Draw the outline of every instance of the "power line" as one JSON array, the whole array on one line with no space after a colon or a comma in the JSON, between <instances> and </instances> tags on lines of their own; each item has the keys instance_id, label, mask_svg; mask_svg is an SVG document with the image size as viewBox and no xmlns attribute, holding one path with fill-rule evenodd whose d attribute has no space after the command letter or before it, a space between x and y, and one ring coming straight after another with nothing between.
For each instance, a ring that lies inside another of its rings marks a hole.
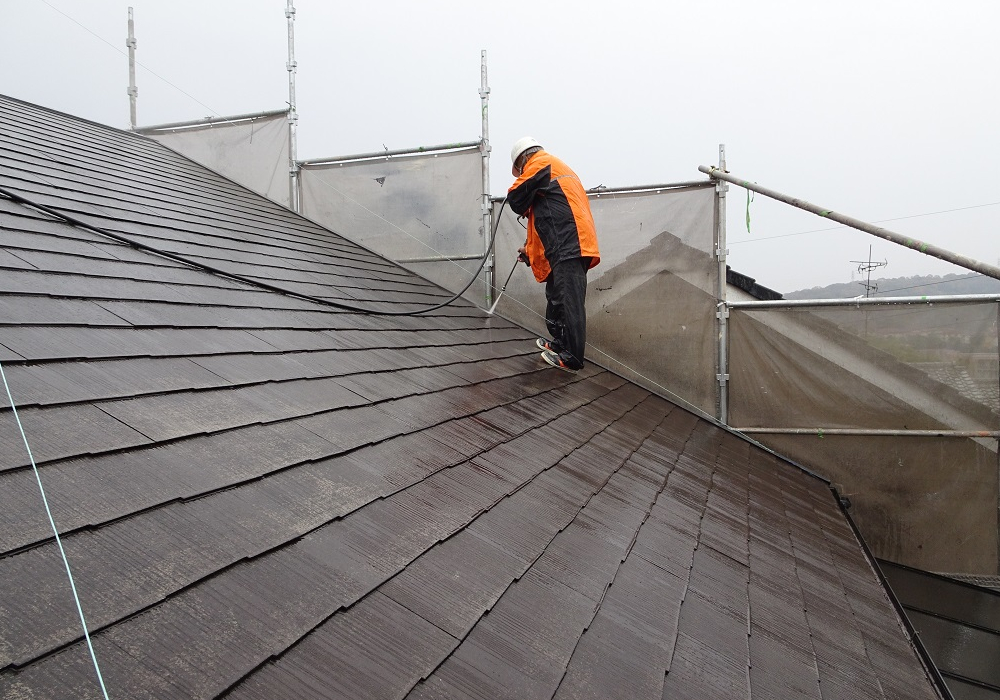
<instances>
[{"instance_id":1,"label":"power line","mask_svg":"<svg viewBox=\"0 0 1000 700\"><path fill-rule=\"evenodd\" d=\"M872 221L872 223L882 223L923 217L1000 205L1000 202L993 202L932 212L911 215ZM836 226L765 237L733 241L728 241L728 245L757 242L820 232L849 228L843 225Z\"/></svg>"},{"instance_id":2,"label":"power line","mask_svg":"<svg viewBox=\"0 0 1000 700\"><path fill-rule=\"evenodd\" d=\"M96 33L74 18L53 5L46 0L41 0L41 2L53 10L66 18L84 30L122 55L128 57L127 53ZM206 109L216 116L221 117L219 113L184 90L160 75L136 59L135 63L142 68L168 85Z\"/></svg>"},{"instance_id":3,"label":"power line","mask_svg":"<svg viewBox=\"0 0 1000 700\"><path fill-rule=\"evenodd\" d=\"M942 279L938 281L887 290L876 293L886 294L894 292L931 286L953 282L979 278L987 279L986 277L977 273L970 275L948 279Z\"/></svg>"}]
</instances>

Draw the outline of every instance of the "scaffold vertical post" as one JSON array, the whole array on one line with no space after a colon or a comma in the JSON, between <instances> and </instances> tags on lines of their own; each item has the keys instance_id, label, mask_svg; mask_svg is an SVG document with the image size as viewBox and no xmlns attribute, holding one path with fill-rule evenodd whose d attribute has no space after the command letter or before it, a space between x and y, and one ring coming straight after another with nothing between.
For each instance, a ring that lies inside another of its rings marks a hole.
<instances>
[{"instance_id":1,"label":"scaffold vertical post","mask_svg":"<svg viewBox=\"0 0 1000 700\"><path fill-rule=\"evenodd\" d=\"M288 124L289 134L289 185L290 207L295 212L300 212L299 191L299 166L297 158L297 123L298 119L296 102L295 81L297 65L294 54L294 26L295 10L293 0L287 0L285 15L287 20L288 42L288 60L286 66L289 78Z\"/></svg>"},{"instance_id":2,"label":"scaffold vertical post","mask_svg":"<svg viewBox=\"0 0 1000 700\"><path fill-rule=\"evenodd\" d=\"M134 131L137 125L137 98L138 92L136 84L135 57L135 53L137 44L134 32L134 25L133 8L128 6L128 34L126 44L128 51L129 79L129 86L127 92L130 104L130 129Z\"/></svg>"},{"instance_id":3,"label":"scaffold vertical post","mask_svg":"<svg viewBox=\"0 0 1000 700\"><path fill-rule=\"evenodd\" d=\"M724 180L716 180L716 255L718 262L718 282L717 311L719 344L718 349L718 372L717 377L719 389L718 394L717 416L721 423L728 424L728 412L729 394L728 390L729 372L728 341L728 325L729 309L727 303L727 257L728 251L726 247L726 197L729 185ZM719 170L726 172L725 144L719 144Z\"/></svg>"},{"instance_id":4,"label":"scaffold vertical post","mask_svg":"<svg viewBox=\"0 0 1000 700\"><path fill-rule=\"evenodd\" d=\"M489 249L492 227L492 204L490 194L490 178L489 174L490 158L490 153L488 109L490 89L488 85L487 68L487 50L481 50L481 85L480 89L482 130L480 146L482 157L482 176L483 184L482 213L484 245L484 254L488 256L484 268L485 296L485 304L488 309L492 306L492 292L494 285L494 253Z\"/></svg>"}]
</instances>

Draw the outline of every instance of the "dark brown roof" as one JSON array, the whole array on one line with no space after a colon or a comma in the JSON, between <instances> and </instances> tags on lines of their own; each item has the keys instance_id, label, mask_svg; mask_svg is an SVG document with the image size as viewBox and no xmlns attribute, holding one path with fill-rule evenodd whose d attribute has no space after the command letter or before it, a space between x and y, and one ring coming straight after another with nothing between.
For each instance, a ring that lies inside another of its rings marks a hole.
<instances>
[{"instance_id":1,"label":"dark brown roof","mask_svg":"<svg viewBox=\"0 0 1000 700\"><path fill-rule=\"evenodd\" d=\"M745 274L734 270L726 266L727 284L737 287L746 292L756 299L761 300L779 300L783 299L782 294L776 291L757 283L756 279Z\"/></svg>"},{"instance_id":2,"label":"dark brown roof","mask_svg":"<svg viewBox=\"0 0 1000 700\"><path fill-rule=\"evenodd\" d=\"M885 561L878 561L880 567L914 627L957 700L997 700L1000 696L1000 592L944 576Z\"/></svg>"},{"instance_id":3,"label":"dark brown roof","mask_svg":"<svg viewBox=\"0 0 1000 700\"><path fill-rule=\"evenodd\" d=\"M574 376L542 365L527 331L462 302L422 316L384 317L344 311L184 265L0 196L0 356L73 572L111 698L554 698L933 698L938 696L869 561L827 483L595 365ZM0 97L0 188L130 240L303 294L385 309L411 309L448 298L446 291L143 138ZM0 411L0 697L13 698L98 698L98 688L66 578L12 410Z\"/></svg>"}]
</instances>

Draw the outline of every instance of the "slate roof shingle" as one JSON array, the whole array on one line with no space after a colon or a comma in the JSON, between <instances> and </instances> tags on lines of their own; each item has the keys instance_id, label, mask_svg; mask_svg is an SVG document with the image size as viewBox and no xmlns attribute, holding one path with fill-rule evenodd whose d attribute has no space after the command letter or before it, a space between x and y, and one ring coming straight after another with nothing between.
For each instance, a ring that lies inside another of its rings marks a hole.
<instances>
[{"instance_id":1,"label":"slate roof shingle","mask_svg":"<svg viewBox=\"0 0 1000 700\"><path fill-rule=\"evenodd\" d=\"M960 699L1000 699L1000 668L996 665L1000 654L1000 591L968 583L959 579L927 572L886 561L878 561L879 565L903 607L912 626L920 637L954 696Z\"/></svg>"},{"instance_id":2,"label":"slate roof shingle","mask_svg":"<svg viewBox=\"0 0 1000 700\"><path fill-rule=\"evenodd\" d=\"M574 376L539 363L530 333L462 302L419 317L381 317L343 311L182 265L0 196L0 355L74 573L103 674L112 698L625 697L932 698L939 697L827 483L593 364ZM444 290L142 138L0 96L0 187L127 238L296 292L385 309L415 308L446 299ZM62 567L10 407L0 407L0 692L3 698L95 698L99 693Z\"/></svg>"}]
</instances>

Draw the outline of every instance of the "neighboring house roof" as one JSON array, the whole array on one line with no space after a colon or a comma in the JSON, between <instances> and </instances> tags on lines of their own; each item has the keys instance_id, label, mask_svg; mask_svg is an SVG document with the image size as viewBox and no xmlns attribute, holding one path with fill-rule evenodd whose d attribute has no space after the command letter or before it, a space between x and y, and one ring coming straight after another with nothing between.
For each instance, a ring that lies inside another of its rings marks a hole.
<instances>
[{"instance_id":1,"label":"neighboring house roof","mask_svg":"<svg viewBox=\"0 0 1000 700\"><path fill-rule=\"evenodd\" d=\"M938 362L913 362L913 366L923 371L932 379L946 386L954 387L961 395L983 405L988 406L996 413L1000 413L1000 396L997 391L996 382L980 381L971 376L967 369L952 363Z\"/></svg>"},{"instance_id":2,"label":"neighboring house roof","mask_svg":"<svg viewBox=\"0 0 1000 700\"><path fill-rule=\"evenodd\" d=\"M903 607L910 621L942 674L955 697L960 699L1000 699L1000 592L944 576L881 560L880 567Z\"/></svg>"},{"instance_id":3,"label":"neighboring house roof","mask_svg":"<svg viewBox=\"0 0 1000 700\"><path fill-rule=\"evenodd\" d=\"M757 283L756 279L727 267L726 266L727 284L734 286L746 292L754 298L758 300L779 300L783 299L782 294L776 291Z\"/></svg>"},{"instance_id":4,"label":"neighboring house roof","mask_svg":"<svg viewBox=\"0 0 1000 700\"><path fill-rule=\"evenodd\" d=\"M552 698L933 698L939 695L829 485L741 438L593 364L575 376L542 365L529 333L463 302L422 316L382 317L344 311L184 265L0 196L0 356L66 551L111 698ZM304 294L385 309L411 309L449 297L441 289L144 138L0 96L0 187L112 233L232 273ZM0 696L6 698L94 698L99 694L68 583L11 409L0 409Z\"/></svg>"}]
</instances>

